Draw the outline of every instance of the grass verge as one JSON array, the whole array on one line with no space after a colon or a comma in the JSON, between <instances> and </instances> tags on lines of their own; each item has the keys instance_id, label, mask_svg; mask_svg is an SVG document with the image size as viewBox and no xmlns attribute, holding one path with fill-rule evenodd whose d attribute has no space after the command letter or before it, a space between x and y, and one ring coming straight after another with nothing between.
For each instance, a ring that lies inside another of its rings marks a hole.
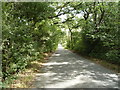
<instances>
[{"instance_id":1,"label":"grass verge","mask_svg":"<svg viewBox=\"0 0 120 90\"><path fill-rule=\"evenodd\" d=\"M103 60L91 57L85 56L84 55L85 58L90 60L97 64L99 64L115 72L116 73L120 73L120 66L115 64L110 63L105 60Z\"/></svg>"},{"instance_id":2,"label":"grass verge","mask_svg":"<svg viewBox=\"0 0 120 90\"><path fill-rule=\"evenodd\" d=\"M92 57L87 56L79 54L78 52L71 50L69 51L73 51L71 52L75 53L87 59L92 61L97 64L101 64L100 65L105 67L111 70L116 73L120 73L120 65L114 64L111 63L106 61L107 60L103 60Z\"/></svg>"},{"instance_id":3,"label":"grass verge","mask_svg":"<svg viewBox=\"0 0 120 90\"><path fill-rule=\"evenodd\" d=\"M36 73L40 73L40 70L42 66L42 63L44 63L48 61L48 58L53 54L51 53L44 53L44 58L43 59L31 62L25 70L18 73L17 75L17 79L13 81L12 85L11 83L9 87L12 88L34 88L33 84L34 78L35 80Z\"/></svg>"}]
</instances>

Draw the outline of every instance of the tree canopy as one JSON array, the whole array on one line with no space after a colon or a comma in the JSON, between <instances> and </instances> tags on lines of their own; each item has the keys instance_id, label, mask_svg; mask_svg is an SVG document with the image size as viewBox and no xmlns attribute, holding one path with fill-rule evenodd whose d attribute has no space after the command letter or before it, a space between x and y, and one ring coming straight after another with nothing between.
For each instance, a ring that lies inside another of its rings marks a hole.
<instances>
[{"instance_id":1,"label":"tree canopy","mask_svg":"<svg viewBox=\"0 0 120 90\"><path fill-rule=\"evenodd\" d=\"M66 46L66 48L74 50L81 54L97 58L108 61L108 62L116 64L120 64L120 53L119 48L120 50L119 44L120 46L119 37L119 27L120 21L119 23L120 17L119 19L120 14L119 10L120 6L120 2L8 2L2 2L2 57L2 70L3 74L2 81L6 83L9 83L13 79L15 74L22 70L26 68L26 67L31 61L38 60L42 58L43 58L43 53L48 52L52 52L56 50L58 43L61 43Z\"/></svg>"}]
</instances>

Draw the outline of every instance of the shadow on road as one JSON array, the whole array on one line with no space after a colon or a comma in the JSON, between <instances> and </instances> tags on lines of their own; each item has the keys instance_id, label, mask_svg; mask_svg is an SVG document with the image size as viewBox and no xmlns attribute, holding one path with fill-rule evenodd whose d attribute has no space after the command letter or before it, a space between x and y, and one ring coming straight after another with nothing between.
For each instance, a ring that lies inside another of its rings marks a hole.
<instances>
[{"instance_id":1,"label":"shadow on road","mask_svg":"<svg viewBox=\"0 0 120 90\"><path fill-rule=\"evenodd\" d=\"M68 50L65 50L60 44L59 47L57 51L50 57L50 62L43 64L45 66L42 69L44 73L40 73L36 74L36 78L34 82L35 87L40 88L118 88L118 76L114 73L108 69L105 68L88 60L73 53Z\"/></svg>"}]
</instances>

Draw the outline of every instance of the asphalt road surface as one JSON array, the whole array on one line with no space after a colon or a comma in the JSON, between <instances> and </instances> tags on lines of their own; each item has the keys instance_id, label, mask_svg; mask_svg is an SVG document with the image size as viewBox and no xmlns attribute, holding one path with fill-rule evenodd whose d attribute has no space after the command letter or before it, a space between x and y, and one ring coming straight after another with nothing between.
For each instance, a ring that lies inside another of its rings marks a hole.
<instances>
[{"instance_id":1,"label":"asphalt road surface","mask_svg":"<svg viewBox=\"0 0 120 90\"><path fill-rule=\"evenodd\" d=\"M60 45L59 45L58 49L50 58L48 63L42 64L45 66L42 69L42 73L38 73L36 74L36 78L34 82L34 86L37 88L118 88L118 78L117 74L106 68L97 64L78 55L70 51L65 49Z\"/></svg>"}]
</instances>

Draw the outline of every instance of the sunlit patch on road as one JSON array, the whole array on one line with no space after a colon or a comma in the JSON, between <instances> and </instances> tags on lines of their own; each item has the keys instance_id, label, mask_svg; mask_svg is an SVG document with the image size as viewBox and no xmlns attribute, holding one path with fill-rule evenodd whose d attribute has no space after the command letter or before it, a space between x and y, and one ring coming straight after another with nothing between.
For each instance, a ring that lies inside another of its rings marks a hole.
<instances>
[{"instance_id":1,"label":"sunlit patch on road","mask_svg":"<svg viewBox=\"0 0 120 90\"><path fill-rule=\"evenodd\" d=\"M35 87L42 88L117 88L118 86L118 78L117 74L108 69L107 69L84 58L79 56L74 53L70 52L69 50L65 50L61 45L59 45L58 50L53 54L48 63L44 63L43 66L44 66L43 69L44 73L38 73L36 76Z\"/></svg>"},{"instance_id":2,"label":"sunlit patch on road","mask_svg":"<svg viewBox=\"0 0 120 90\"><path fill-rule=\"evenodd\" d=\"M48 63L44 63L43 65L46 66L49 65L47 66L54 65L64 65L69 63L67 62L52 62Z\"/></svg>"}]
</instances>

